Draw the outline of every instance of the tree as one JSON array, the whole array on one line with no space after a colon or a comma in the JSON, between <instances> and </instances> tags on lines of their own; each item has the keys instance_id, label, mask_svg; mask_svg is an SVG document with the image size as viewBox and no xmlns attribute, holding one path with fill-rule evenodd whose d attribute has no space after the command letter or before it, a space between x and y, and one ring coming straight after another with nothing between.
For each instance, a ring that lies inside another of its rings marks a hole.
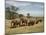
<instances>
[{"instance_id":1,"label":"tree","mask_svg":"<svg viewBox=\"0 0 46 35\"><path fill-rule=\"evenodd\" d=\"M27 13L27 16L30 16L30 13Z\"/></svg>"},{"instance_id":2,"label":"tree","mask_svg":"<svg viewBox=\"0 0 46 35\"><path fill-rule=\"evenodd\" d=\"M23 17L24 15L23 14L19 14L19 17Z\"/></svg>"},{"instance_id":3,"label":"tree","mask_svg":"<svg viewBox=\"0 0 46 35\"><path fill-rule=\"evenodd\" d=\"M18 8L15 6L11 6L11 17L14 19L16 15L16 18L18 13L16 11L20 8Z\"/></svg>"},{"instance_id":4,"label":"tree","mask_svg":"<svg viewBox=\"0 0 46 35\"><path fill-rule=\"evenodd\" d=\"M8 8L4 8L6 9L5 12L5 17L6 19L10 19L11 15L10 17L11 12L10 11L10 7L6 7Z\"/></svg>"},{"instance_id":5,"label":"tree","mask_svg":"<svg viewBox=\"0 0 46 35\"><path fill-rule=\"evenodd\" d=\"M7 7L5 11L5 15L6 19L10 19L14 18L14 14L18 14L15 12L19 9L18 8L14 6L9 6L11 7Z\"/></svg>"},{"instance_id":6,"label":"tree","mask_svg":"<svg viewBox=\"0 0 46 35\"><path fill-rule=\"evenodd\" d=\"M27 18L30 18L30 13L27 13Z\"/></svg>"},{"instance_id":7,"label":"tree","mask_svg":"<svg viewBox=\"0 0 46 35\"><path fill-rule=\"evenodd\" d=\"M16 11L19 9L19 8L15 6L11 6L11 10Z\"/></svg>"}]
</instances>

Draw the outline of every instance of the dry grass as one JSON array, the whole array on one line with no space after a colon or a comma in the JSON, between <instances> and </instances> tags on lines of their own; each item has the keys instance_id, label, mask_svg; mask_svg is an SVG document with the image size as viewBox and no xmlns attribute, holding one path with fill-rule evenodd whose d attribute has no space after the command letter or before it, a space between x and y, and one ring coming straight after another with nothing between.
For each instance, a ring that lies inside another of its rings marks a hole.
<instances>
[{"instance_id":1,"label":"dry grass","mask_svg":"<svg viewBox=\"0 0 46 35\"><path fill-rule=\"evenodd\" d=\"M44 27L43 22L36 24L32 26L27 26L14 28L10 28L10 24L11 20L7 20L6 23L6 32L7 34L11 34L22 33L30 33L34 32L32 33L39 32L44 32Z\"/></svg>"}]
</instances>

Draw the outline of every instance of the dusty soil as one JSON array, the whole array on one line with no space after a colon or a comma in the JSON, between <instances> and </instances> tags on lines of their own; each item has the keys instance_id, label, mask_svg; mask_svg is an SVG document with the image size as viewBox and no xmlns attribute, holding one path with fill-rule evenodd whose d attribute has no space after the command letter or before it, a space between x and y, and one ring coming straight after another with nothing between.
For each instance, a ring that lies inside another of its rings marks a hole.
<instances>
[{"instance_id":1,"label":"dusty soil","mask_svg":"<svg viewBox=\"0 0 46 35\"><path fill-rule=\"evenodd\" d=\"M11 20L6 20L5 22L5 26L6 30L5 28L5 33L10 34L22 33L35 33L40 32L44 32L44 22L43 21L38 23L39 24L36 24L32 26L27 26L14 28L10 28L11 26L10 22L11 24Z\"/></svg>"}]
</instances>

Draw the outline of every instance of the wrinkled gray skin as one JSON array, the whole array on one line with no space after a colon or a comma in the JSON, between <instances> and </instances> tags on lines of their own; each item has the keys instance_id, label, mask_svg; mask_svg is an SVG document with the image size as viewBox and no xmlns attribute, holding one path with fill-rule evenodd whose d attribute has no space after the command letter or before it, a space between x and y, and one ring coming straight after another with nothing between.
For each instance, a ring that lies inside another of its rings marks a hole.
<instances>
[{"instance_id":1,"label":"wrinkled gray skin","mask_svg":"<svg viewBox=\"0 0 46 35\"><path fill-rule=\"evenodd\" d=\"M21 18L22 24L24 23L24 26L28 26L33 25L35 24L35 20L37 19L32 19L34 20L26 18Z\"/></svg>"},{"instance_id":2,"label":"wrinkled gray skin","mask_svg":"<svg viewBox=\"0 0 46 35\"><path fill-rule=\"evenodd\" d=\"M27 26L27 18L17 18L13 20L12 19L11 26L11 27L15 27L20 26L18 27L23 26Z\"/></svg>"},{"instance_id":3,"label":"wrinkled gray skin","mask_svg":"<svg viewBox=\"0 0 46 35\"><path fill-rule=\"evenodd\" d=\"M28 19L27 24L27 26L30 26L35 24L35 20L37 19L33 20L35 19L31 20L33 19Z\"/></svg>"},{"instance_id":4,"label":"wrinkled gray skin","mask_svg":"<svg viewBox=\"0 0 46 35\"><path fill-rule=\"evenodd\" d=\"M44 20L40 19L36 21L36 24L38 24L38 22L42 22Z\"/></svg>"},{"instance_id":5,"label":"wrinkled gray skin","mask_svg":"<svg viewBox=\"0 0 46 35\"><path fill-rule=\"evenodd\" d=\"M15 27L26 26L30 26L35 24L39 24L37 23L43 21L41 19L37 20L38 19L34 19L22 18L15 18L17 19L13 19L11 23L11 27Z\"/></svg>"},{"instance_id":6,"label":"wrinkled gray skin","mask_svg":"<svg viewBox=\"0 0 46 35\"><path fill-rule=\"evenodd\" d=\"M11 27L16 27L20 25L21 21L19 18L15 18L17 19L13 19L11 23Z\"/></svg>"},{"instance_id":7,"label":"wrinkled gray skin","mask_svg":"<svg viewBox=\"0 0 46 35\"><path fill-rule=\"evenodd\" d=\"M27 24L27 18L20 18L22 22L22 26L26 26Z\"/></svg>"},{"instance_id":8,"label":"wrinkled gray skin","mask_svg":"<svg viewBox=\"0 0 46 35\"><path fill-rule=\"evenodd\" d=\"M18 27L23 26L27 26L34 25L34 23L35 21L27 19L28 18L22 18L18 19L19 18L12 20L11 25L11 27L15 27L20 26Z\"/></svg>"}]
</instances>

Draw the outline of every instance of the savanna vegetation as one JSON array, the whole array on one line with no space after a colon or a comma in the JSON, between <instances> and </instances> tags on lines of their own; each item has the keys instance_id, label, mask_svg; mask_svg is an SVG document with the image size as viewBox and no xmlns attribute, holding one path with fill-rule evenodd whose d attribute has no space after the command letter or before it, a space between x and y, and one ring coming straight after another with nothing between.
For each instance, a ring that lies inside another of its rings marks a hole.
<instances>
[{"instance_id":1,"label":"savanna vegetation","mask_svg":"<svg viewBox=\"0 0 46 35\"><path fill-rule=\"evenodd\" d=\"M44 23L43 25L44 21L44 18L42 17L36 17L30 16L30 13L27 13L27 16L25 16L22 14L17 13L17 11L20 9L14 6L12 6L4 8L6 9L5 12L5 22L6 26L5 24L6 29L6 33L5 31L6 35L11 34L22 33L26 33L39 32L44 32Z\"/></svg>"}]
</instances>

